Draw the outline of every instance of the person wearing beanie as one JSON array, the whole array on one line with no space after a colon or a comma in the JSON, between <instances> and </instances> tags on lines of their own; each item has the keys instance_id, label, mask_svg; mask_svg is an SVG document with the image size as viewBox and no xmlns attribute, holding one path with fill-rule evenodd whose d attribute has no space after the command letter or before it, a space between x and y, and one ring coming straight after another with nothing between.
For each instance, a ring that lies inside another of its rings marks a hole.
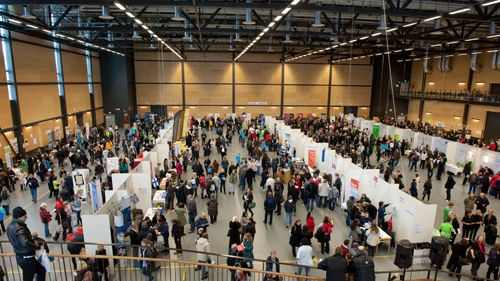
<instances>
[{"instance_id":1,"label":"person wearing beanie","mask_svg":"<svg viewBox=\"0 0 500 281\"><path fill-rule=\"evenodd\" d=\"M33 238L30 231L26 225L27 215L26 211L21 207L17 207L12 210L12 215L13 219L7 228L7 232L8 238L12 245L15 253L18 266L23 270L23 280L33 280L35 273L37 276L36 281L45 281L46 270L38 261L35 257L36 255L36 250L43 247L43 245L39 246L37 242Z\"/></svg>"}]
</instances>

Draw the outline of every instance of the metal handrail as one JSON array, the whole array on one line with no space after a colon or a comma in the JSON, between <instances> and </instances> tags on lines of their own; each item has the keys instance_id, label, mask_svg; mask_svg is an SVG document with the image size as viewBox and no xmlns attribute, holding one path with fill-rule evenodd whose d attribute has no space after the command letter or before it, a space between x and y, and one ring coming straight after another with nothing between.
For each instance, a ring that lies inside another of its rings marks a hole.
<instances>
[{"instance_id":1,"label":"metal handrail","mask_svg":"<svg viewBox=\"0 0 500 281\"><path fill-rule=\"evenodd\" d=\"M427 91L423 92L419 91L400 91L396 94L401 97L427 98L435 99L448 100L468 101L488 103L500 103L500 96L488 93L489 92L483 92L451 91L441 90L443 91Z\"/></svg>"}]
</instances>

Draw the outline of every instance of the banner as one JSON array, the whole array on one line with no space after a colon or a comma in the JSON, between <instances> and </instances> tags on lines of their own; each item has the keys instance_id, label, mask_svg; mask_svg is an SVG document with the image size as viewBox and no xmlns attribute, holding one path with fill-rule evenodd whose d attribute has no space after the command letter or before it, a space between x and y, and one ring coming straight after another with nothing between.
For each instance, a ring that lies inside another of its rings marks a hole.
<instances>
[{"instance_id":1,"label":"banner","mask_svg":"<svg viewBox=\"0 0 500 281\"><path fill-rule=\"evenodd\" d=\"M355 196L353 197L358 198L359 188L359 181L353 178L351 178L350 186L351 196Z\"/></svg>"},{"instance_id":2,"label":"banner","mask_svg":"<svg viewBox=\"0 0 500 281\"><path fill-rule=\"evenodd\" d=\"M310 168L315 167L315 162L316 152L317 151L309 149L311 150L308 150L308 163L307 163Z\"/></svg>"},{"instance_id":3,"label":"banner","mask_svg":"<svg viewBox=\"0 0 500 281\"><path fill-rule=\"evenodd\" d=\"M380 128L378 124L374 124L373 126L373 130L372 134L375 139L378 139L379 135L379 130Z\"/></svg>"}]
</instances>

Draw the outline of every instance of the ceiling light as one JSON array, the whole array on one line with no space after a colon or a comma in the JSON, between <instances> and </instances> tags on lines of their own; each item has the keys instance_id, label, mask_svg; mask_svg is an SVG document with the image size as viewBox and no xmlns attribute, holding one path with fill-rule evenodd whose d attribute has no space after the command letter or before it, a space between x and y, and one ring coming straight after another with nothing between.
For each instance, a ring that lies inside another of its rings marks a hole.
<instances>
[{"instance_id":1,"label":"ceiling light","mask_svg":"<svg viewBox=\"0 0 500 281\"><path fill-rule=\"evenodd\" d=\"M267 27L262 31L265 33L270 30L269 29L268 27Z\"/></svg>"},{"instance_id":2,"label":"ceiling light","mask_svg":"<svg viewBox=\"0 0 500 281\"><path fill-rule=\"evenodd\" d=\"M114 17L110 15L109 9L106 5L102 5L101 8L102 13L101 14L99 17L100 19L105 20L112 20L113 18Z\"/></svg>"},{"instance_id":3,"label":"ceiling light","mask_svg":"<svg viewBox=\"0 0 500 281\"><path fill-rule=\"evenodd\" d=\"M423 22L426 22L434 20L439 19L441 18L440 14L439 16L436 16L428 18L423 20Z\"/></svg>"},{"instance_id":4,"label":"ceiling light","mask_svg":"<svg viewBox=\"0 0 500 281\"><path fill-rule=\"evenodd\" d=\"M27 27L34 29L40 29L38 28L40 27L36 26L30 24L26 24Z\"/></svg>"},{"instance_id":5,"label":"ceiling light","mask_svg":"<svg viewBox=\"0 0 500 281\"><path fill-rule=\"evenodd\" d=\"M340 46L343 46L348 44L345 42L341 43Z\"/></svg>"},{"instance_id":6,"label":"ceiling light","mask_svg":"<svg viewBox=\"0 0 500 281\"><path fill-rule=\"evenodd\" d=\"M403 51L404 50L399 49L401 50L395 50L394 53L399 53Z\"/></svg>"},{"instance_id":7,"label":"ceiling light","mask_svg":"<svg viewBox=\"0 0 500 281\"><path fill-rule=\"evenodd\" d=\"M52 31L46 29L42 29L42 31L48 34L52 34Z\"/></svg>"},{"instance_id":8,"label":"ceiling light","mask_svg":"<svg viewBox=\"0 0 500 281\"><path fill-rule=\"evenodd\" d=\"M148 30L149 28L145 25L141 25L141 26L144 30Z\"/></svg>"},{"instance_id":9,"label":"ceiling light","mask_svg":"<svg viewBox=\"0 0 500 281\"><path fill-rule=\"evenodd\" d=\"M468 54L466 53L461 53L457 54L457 56L464 56Z\"/></svg>"},{"instance_id":10,"label":"ceiling light","mask_svg":"<svg viewBox=\"0 0 500 281\"><path fill-rule=\"evenodd\" d=\"M357 39L352 39L354 40L350 40L349 43L353 43L357 41Z\"/></svg>"},{"instance_id":11,"label":"ceiling light","mask_svg":"<svg viewBox=\"0 0 500 281\"><path fill-rule=\"evenodd\" d=\"M460 86L464 86L467 84L464 82L458 82L457 84Z\"/></svg>"},{"instance_id":12,"label":"ceiling light","mask_svg":"<svg viewBox=\"0 0 500 281\"><path fill-rule=\"evenodd\" d=\"M484 86L485 83L483 82L476 82L476 85L479 86Z\"/></svg>"},{"instance_id":13,"label":"ceiling light","mask_svg":"<svg viewBox=\"0 0 500 281\"><path fill-rule=\"evenodd\" d=\"M134 20L137 24L142 25L143 23L140 19L136 18Z\"/></svg>"},{"instance_id":14,"label":"ceiling light","mask_svg":"<svg viewBox=\"0 0 500 281\"><path fill-rule=\"evenodd\" d=\"M274 20L276 22L280 21L281 20L283 16L282 15L278 15Z\"/></svg>"},{"instance_id":15,"label":"ceiling light","mask_svg":"<svg viewBox=\"0 0 500 281\"><path fill-rule=\"evenodd\" d=\"M28 5L24 5L26 6L23 6L23 15L21 15L21 18L26 19L28 19L32 20L37 18L35 16L31 14L31 10L29 6Z\"/></svg>"},{"instance_id":16,"label":"ceiling light","mask_svg":"<svg viewBox=\"0 0 500 281\"><path fill-rule=\"evenodd\" d=\"M182 15L182 11L179 6L174 6L174 15L171 19L174 21L184 21L185 19Z\"/></svg>"},{"instance_id":17,"label":"ceiling light","mask_svg":"<svg viewBox=\"0 0 500 281\"><path fill-rule=\"evenodd\" d=\"M277 23L273 21L274 22L272 22L267 26L270 28L271 28Z\"/></svg>"},{"instance_id":18,"label":"ceiling light","mask_svg":"<svg viewBox=\"0 0 500 281\"><path fill-rule=\"evenodd\" d=\"M378 36L382 34L381 32L378 32L373 34L370 36L374 37Z\"/></svg>"},{"instance_id":19,"label":"ceiling light","mask_svg":"<svg viewBox=\"0 0 500 281\"><path fill-rule=\"evenodd\" d=\"M290 106L285 107L288 109L294 109L292 108L294 107Z\"/></svg>"},{"instance_id":20,"label":"ceiling light","mask_svg":"<svg viewBox=\"0 0 500 281\"><path fill-rule=\"evenodd\" d=\"M399 27L396 27L386 30L386 33L389 33L397 30L398 28Z\"/></svg>"},{"instance_id":21,"label":"ceiling light","mask_svg":"<svg viewBox=\"0 0 500 281\"><path fill-rule=\"evenodd\" d=\"M11 19L9 18L8 20L10 23L21 24L21 22L17 20L13 19Z\"/></svg>"},{"instance_id":22,"label":"ceiling light","mask_svg":"<svg viewBox=\"0 0 500 281\"><path fill-rule=\"evenodd\" d=\"M476 41L480 39L477 37L476 38L472 38L464 40L466 42Z\"/></svg>"},{"instance_id":23,"label":"ceiling light","mask_svg":"<svg viewBox=\"0 0 500 281\"><path fill-rule=\"evenodd\" d=\"M414 23L410 23L402 26L405 28L413 26L417 24L417 22L412 22Z\"/></svg>"},{"instance_id":24,"label":"ceiling light","mask_svg":"<svg viewBox=\"0 0 500 281\"><path fill-rule=\"evenodd\" d=\"M430 86L435 85L435 82L431 81L427 83L429 84L427 85L432 85Z\"/></svg>"},{"instance_id":25,"label":"ceiling light","mask_svg":"<svg viewBox=\"0 0 500 281\"><path fill-rule=\"evenodd\" d=\"M495 4L500 3L500 0L495 0L481 4L483 6L487 6Z\"/></svg>"},{"instance_id":26,"label":"ceiling light","mask_svg":"<svg viewBox=\"0 0 500 281\"><path fill-rule=\"evenodd\" d=\"M126 9L122 4L117 1L116 2L115 0L114 5L120 9L121 11L125 11Z\"/></svg>"},{"instance_id":27,"label":"ceiling light","mask_svg":"<svg viewBox=\"0 0 500 281\"><path fill-rule=\"evenodd\" d=\"M295 0L291 2L291 5L294 6L300 2L300 0Z\"/></svg>"},{"instance_id":28,"label":"ceiling light","mask_svg":"<svg viewBox=\"0 0 500 281\"><path fill-rule=\"evenodd\" d=\"M454 55L453 54L449 54L449 55L444 56L448 58L450 57L453 57Z\"/></svg>"},{"instance_id":29,"label":"ceiling light","mask_svg":"<svg viewBox=\"0 0 500 281\"><path fill-rule=\"evenodd\" d=\"M500 50L494 49L496 50L487 50L488 53L495 53L499 51Z\"/></svg>"},{"instance_id":30,"label":"ceiling light","mask_svg":"<svg viewBox=\"0 0 500 281\"><path fill-rule=\"evenodd\" d=\"M292 8L288 7L284 9L281 14L284 15L286 15L291 9Z\"/></svg>"},{"instance_id":31,"label":"ceiling light","mask_svg":"<svg viewBox=\"0 0 500 281\"><path fill-rule=\"evenodd\" d=\"M130 12L128 11L124 13L126 14L126 15L131 18L135 18L135 16Z\"/></svg>"},{"instance_id":32,"label":"ceiling light","mask_svg":"<svg viewBox=\"0 0 500 281\"><path fill-rule=\"evenodd\" d=\"M366 36L359 38L359 40L365 40L369 38L369 36Z\"/></svg>"},{"instance_id":33,"label":"ceiling light","mask_svg":"<svg viewBox=\"0 0 500 281\"><path fill-rule=\"evenodd\" d=\"M440 47L443 45L440 43L438 44L430 45L430 47Z\"/></svg>"},{"instance_id":34,"label":"ceiling light","mask_svg":"<svg viewBox=\"0 0 500 281\"><path fill-rule=\"evenodd\" d=\"M449 45L461 43L458 41L450 41L452 42L448 42L445 44Z\"/></svg>"},{"instance_id":35,"label":"ceiling light","mask_svg":"<svg viewBox=\"0 0 500 281\"><path fill-rule=\"evenodd\" d=\"M408 49L404 49L404 51L411 51L415 49L413 48L406 48Z\"/></svg>"},{"instance_id":36,"label":"ceiling light","mask_svg":"<svg viewBox=\"0 0 500 281\"><path fill-rule=\"evenodd\" d=\"M471 54L475 55L483 53L480 51L473 51L475 52L471 52Z\"/></svg>"},{"instance_id":37,"label":"ceiling light","mask_svg":"<svg viewBox=\"0 0 500 281\"><path fill-rule=\"evenodd\" d=\"M462 8L464 9L460 9L452 12L449 12L450 15L453 15L469 11L471 9L469 8Z\"/></svg>"},{"instance_id":38,"label":"ceiling light","mask_svg":"<svg viewBox=\"0 0 500 281\"><path fill-rule=\"evenodd\" d=\"M495 38L500 37L500 34L495 34L497 35L490 35L485 38L487 38L492 39L490 38Z\"/></svg>"}]
</instances>

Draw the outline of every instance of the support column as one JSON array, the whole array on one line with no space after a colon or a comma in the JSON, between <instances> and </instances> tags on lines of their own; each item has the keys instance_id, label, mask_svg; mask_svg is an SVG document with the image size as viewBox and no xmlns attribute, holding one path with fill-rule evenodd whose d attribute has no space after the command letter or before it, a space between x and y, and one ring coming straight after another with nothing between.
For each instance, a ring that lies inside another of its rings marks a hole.
<instances>
[{"instance_id":1,"label":"support column","mask_svg":"<svg viewBox=\"0 0 500 281\"><path fill-rule=\"evenodd\" d=\"M233 52L232 70L232 113L236 113L235 108L235 96L236 92L235 81L235 67L234 54Z\"/></svg>"},{"instance_id":2,"label":"support column","mask_svg":"<svg viewBox=\"0 0 500 281\"><path fill-rule=\"evenodd\" d=\"M184 60L182 60L181 63L181 84L182 102L182 108L184 109L186 108L185 95L185 75Z\"/></svg>"},{"instance_id":3,"label":"support column","mask_svg":"<svg viewBox=\"0 0 500 281\"><path fill-rule=\"evenodd\" d=\"M281 75L282 73L281 82L281 90L280 107L280 117L283 117L284 113L284 90L285 72L285 63L283 59L282 64L282 68Z\"/></svg>"},{"instance_id":4,"label":"support column","mask_svg":"<svg viewBox=\"0 0 500 281\"><path fill-rule=\"evenodd\" d=\"M6 75L6 79L9 98L11 112L12 122L15 137L17 140L17 147L12 147L21 157L25 155L24 142L22 131L22 123L20 110L17 92L17 87L15 71L15 65L13 59L13 53L12 48L10 31L6 29L0 28L0 32L2 45L2 49L4 60ZM6 18L4 16L0 16L0 21L6 22ZM6 9L6 5L0 6L0 10L5 11Z\"/></svg>"},{"instance_id":5,"label":"support column","mask_svg":"<svg viewBox=\"0 0 500 281\"><path fill-rule=\"evenodd\" d=\"M426 90L427 78L427 73L424 72L423 75L421 87L421 92L419 108L419 113L418 117L420 122L422 122L424 106L424 95Z\"/></svg>"},{"instance_id":6,"label":"support column","mask_svg":"<svg viewBox=\"0 0 500 281\"><path fill-rule=\"evenodd\" d=\"M471 104L467 103L464 105L464 109L462 119L462 124L464 129L464 133L465 133L465 129L467 125L469 112L470 105Z\"/></svg>"},{"instance_id":7,"label":"support column","mask_svg":"<svg viewBox=\"0 0 500 281\"><path fill-rule=\"evenodd\" d=\"M467 94L470 94L472 91L472 83L474 74L474 70L473 72L469 67L469 71L467 85Z\"/></svg>"},{"instance_id":8,"label":"support column","mask_svg":"<svg viewBox=\"0 0 500 281\"><path fill-rule=\"evenodd\" d=\"M54 41L55 55L56 73L57 77L59 97L63 131L63 139L66 139L67 134L66 129L68 125L68 121L67 108L65 94L64 78L62 61L61 48L60 43Z\"/></svg>"},{"instance_id":9,"label":"support column","mask_svg":"<svg viewBox=\"0 0 500 281\"><path fill-rule=\"evenodd\" d=\"M330 58L329 63L329 76L328 91L327 108L327 120L330 120L330 115L331 99L332 81L332 58Z\"/></svg>"},{"instance_id":10,"label":"support column","mask_svg":"<svg viewBox=\"0 0 500 281\"><path fill-rule=\"evenodd\" d=\"M93 73L93 69L91 56L91 52L88 50L86 50L86 54L87 74L88 82L89 94L91 110L91 113L92 127L96 127L96 118L95 101L94 88Z\"/></svg>"}]
</instances>

